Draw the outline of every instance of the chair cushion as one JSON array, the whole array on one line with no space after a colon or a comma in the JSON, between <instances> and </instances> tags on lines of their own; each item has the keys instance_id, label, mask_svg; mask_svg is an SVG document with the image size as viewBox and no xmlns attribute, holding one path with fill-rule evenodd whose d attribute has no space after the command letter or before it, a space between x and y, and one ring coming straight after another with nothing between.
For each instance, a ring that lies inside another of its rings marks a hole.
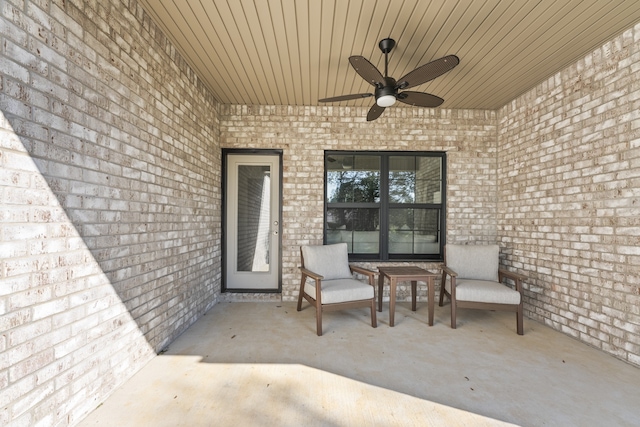
<instances>
[{"instance_id":1,"label":"chair cushion","mask_svg":"<svg viewBox=\"0 0 640 427\"><path fill-rule=\"evenodd\" d=\"M446 265L457 273L459 279L463 278L492 281L498 281L499 258L499 249L498 245L456 245L446 244Z\"/></svg>"},{"instance_id":2,"label":"chair cushion","mask_svg":"<svg viewBox=\"0 0 640 427\"><path fill-rule=\"evenodd\" d=\"M304 260L304 267L309 270L324 277L324 280L330 280L346 278L353 278L348 261L348 252L346 243L337 243L337 244L318 246L302 246L302 253Z\"/></svg>"},{"instance_id":3,"label":"chair cushion","mask_svg":"<svg viewBox=\"0 0 640 427\"><path fill-rule=\"evenodd\" d=\"M514 289L498 282L468 279L456 279L456 300L503 304L519 304L521 299L520 293ZM451 293L451 284L449 279L444 286Z\"/></svg>"},{"instance_id":4,"label":"chair cushion","mask_svg":"<svg viewBox=\"0 0 640 427\"><path fill-rule=\"evenodd\" d=\"M321 300L322 304L327 304L369 299L374 298L374 287L370 285L355 279L336 279L334 280L322 280L321 285ZM305 287L305 292L315 299L316 296L315 281L307 280Z\"/></svg>"}]
</instances>

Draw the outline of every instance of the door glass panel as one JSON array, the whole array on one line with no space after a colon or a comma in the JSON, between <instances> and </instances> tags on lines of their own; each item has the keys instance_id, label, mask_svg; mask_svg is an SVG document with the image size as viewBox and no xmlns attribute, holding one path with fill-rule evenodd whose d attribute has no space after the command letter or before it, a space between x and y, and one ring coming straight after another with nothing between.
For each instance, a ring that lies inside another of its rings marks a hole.
<instances>
[{"instance_id":1,"label":"door glass panel","mask_svg":"<svg viewBox=\"0 0 640 427\"><path fill-rule=\"evenodd\" d=\"M237 271L256 272L269 271L270 226L271 222L270 211L271 198L270 193L270 167L265 165L239 165L238 169L237 250Z\"/></svg>"}]
</instances>

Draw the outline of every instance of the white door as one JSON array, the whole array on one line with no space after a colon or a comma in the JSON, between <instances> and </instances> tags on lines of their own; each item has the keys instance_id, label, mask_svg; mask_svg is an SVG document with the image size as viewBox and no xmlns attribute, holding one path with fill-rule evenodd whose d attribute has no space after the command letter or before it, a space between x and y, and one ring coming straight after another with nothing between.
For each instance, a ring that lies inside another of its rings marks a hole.
<instances>
[{"instance_id":1,"label":"white door","mask_svg":"<svg viewBox=\"0 0 640 427\"><path fill-rule=\"evenodd\" d=\"M276 154L235 154L228 153L226 159L226 206L225 225L226 235L225 250L226 290L279 291L280 284L280 156Z\"/></svg>"}]
</instances>

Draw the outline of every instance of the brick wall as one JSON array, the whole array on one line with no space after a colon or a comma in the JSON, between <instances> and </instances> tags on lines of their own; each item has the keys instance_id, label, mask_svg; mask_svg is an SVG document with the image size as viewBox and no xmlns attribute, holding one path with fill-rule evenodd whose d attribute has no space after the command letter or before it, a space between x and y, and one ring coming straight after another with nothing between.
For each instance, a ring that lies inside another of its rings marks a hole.
<instances>
[{"instance_id":1,"label":"brick wall","mask_svg":"<svg viewBox=\"0 0 640 427\"><path fill-rule=\"evenodd\" d=\"M496 146L497 124L496 113L486 111L407 108L388 108L376 122L366 122L367 108L334 107L252 106L225 106L220 107L221 146L227 148L283 149L283 223L282 246L283 256L283 299L291 301L297 298L299 283L299 245L323 243L324 150L447 151L448 172L447 211L447 242L497 243L497 195L496 172L497 165ZM399 289L398 299L409 298L408 287L403 284Z\"/></svg>"},{"instance_id":2,"label":"brick wall","mask_svg":"<svg viewBox=\"0 0 640 427\"><path fill-rule=\"evenodd\" d=\"M73 425L216 302L220 287L220 159L215 101L135 1L34 0L0 1L0 335L0 425Z\"/></svg>"},{"instance_id":3,"label":"brick wall","mask_svg":"<svg viewBox=\"0 0 640 427\"><path fill-rule=\"evenodd\" d=\"M502 246L508 249L507 264L528 275L525 305L526 315L628 362L640 365L640 24L603 46L499 110L499 232Z\"/></svg>"},{"instance_id":4,"label":"brick wall","mask_svg":"<svg viewBox=\"0 0 640 427\"><path fill-rule=\"evenodd\" d=\"M55 425L75 424L220 298L220 148L280 148L284 151L283 256L283 300L297 298L299 245L322 242L323 150L440 150L448 152L447 235L448 242L501 243L507 266L527 274L526 314L631 363L640 365L639 274L640 248L638 193L640 187L639 88L638 74L640 29L631 30L496 112L392 107L373 123L365 122L366 108L332 107L219 106L135 0L0 0L0 338L0 425ZM400 288L400 298L407 298L408 290Z\"/></svg>"}]
</instances>

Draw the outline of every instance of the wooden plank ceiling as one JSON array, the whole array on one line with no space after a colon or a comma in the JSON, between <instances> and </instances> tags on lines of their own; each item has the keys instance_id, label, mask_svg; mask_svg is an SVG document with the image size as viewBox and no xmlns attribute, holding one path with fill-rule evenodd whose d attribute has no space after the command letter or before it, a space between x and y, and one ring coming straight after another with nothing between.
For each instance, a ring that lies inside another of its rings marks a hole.
<instances>
[{"instance_id":1,"label":"wooden plank ceiling","mask_svg":"<svg viewBox=\"0 0 640 427\"><path fill-rule=\"evenodd\" d=\"M349 55L363 55L384 73L384 57L377 43L386 36L395 39L397 44L389 56L389 75L398 78L419 66L448 54L455 54L461 59L458 67L446 74L410 90L429 92L445 99L444 108L497 109L578 59L591 52L640 21L640 0L140 0L142 5L222 104L275 105L318 105L318 99L353 93L373 92L373 87L365 82L348 63ZM369 106L374 102L372 98L329 104L338 105Z\"/></svg>"}]
</instances>

